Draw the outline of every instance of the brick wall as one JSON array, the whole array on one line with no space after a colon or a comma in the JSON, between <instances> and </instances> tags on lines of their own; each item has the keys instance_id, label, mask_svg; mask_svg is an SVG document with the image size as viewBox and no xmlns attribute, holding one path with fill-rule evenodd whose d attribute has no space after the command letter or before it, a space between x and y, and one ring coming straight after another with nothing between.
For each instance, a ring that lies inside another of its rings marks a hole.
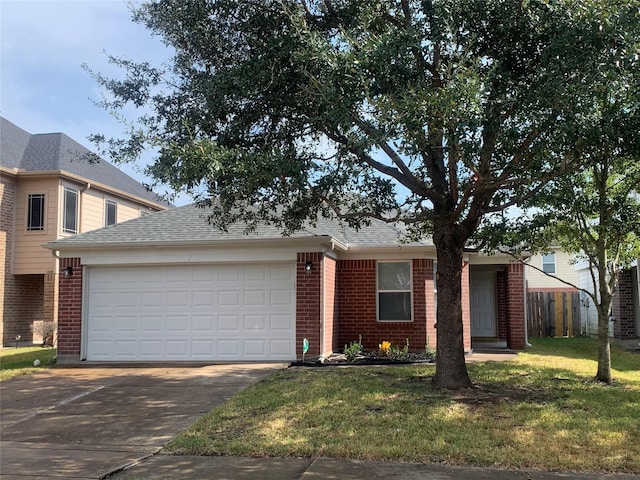
<instances>
[{"instance_id":1,"label":"brick wall","mask_svg":"<svg viewBox=\"0 0 640 480\"><path fill-rule=\"evenodd\" d=\"M411 350L423 350L426 344L427 327L429 323L429 340L435 347L435 336L433 312L433 260L417 259L413 261L413 300L414 322L378 322L376 306L376 260L339 260L337 267L337 273L339 289L338 296L338 350L342 349L344 345L356 340L362 335L362 342L365 349L374 351L382 341L389 341L402 347L408 337Z\"/></svg>"},{"instance_id":2,"label":"brick wall","mask_svg":"<svg viewBox=\"0 0 640 480\"><path fill-rule=\"evenodd\" d=\"M525 350L525 307L524 270L524 266L520 263L513 263L505 266L507 298L506 299L507 306L506 310L507 324L507 347L514 350Z\"/></svg>"},{"instance_id":3,"label":"brick wall","mask_svg":"<svg viewBox=\"0 0 640 480\"><path fill-rule=\"evenodd\" d=\"M321 353L321 273L323 256L321 252L297 253L296 274L297 279L296 286L296 354L298 358L302 357L303 339L307 338L310 345L307 355L318 357ZM311 272L306 272L305 267L308 261L312 262Z\"/></svg>"},{"instance_id":4,"label":"brick wall","mask_svg":"<svg viewBox=\"0 0 640 480\"><path fill-rule=\"evenodd\" d=\"M81 333L82 311L82 283L83 271L79 258L60 259L60 272L63 272L69 266L73 267L73 276L67 277L61 273L59 277L58 334L58 362L63 363L80 360Z\"/></svg>"},{"instance_id":5,"label":"brick wall","mask_svg":"<svg viewBox=\"0 0 640 480\"><path fill-rule=\"evenodd\" d=\"M632 269L628 269L621 272L618 277L617 288L612 300L612 315L614 319L613 328L615 338L620 340L633 339L637 337L637 333L635 329L633 286L634 280Z\"/></svg>"},{"instance_id":6,"label":"brick wall","mask_svg":"<svg viewBox=\"0 0 640 480\"><path fill-rule=\"evenodd\" d=\"M506 272L502 271L498 271L496 275L496 299L497 303L496 307L497 311L497 322L498 338L501 340L507 340L507 291Z\"/></svg>"}]
</instances>

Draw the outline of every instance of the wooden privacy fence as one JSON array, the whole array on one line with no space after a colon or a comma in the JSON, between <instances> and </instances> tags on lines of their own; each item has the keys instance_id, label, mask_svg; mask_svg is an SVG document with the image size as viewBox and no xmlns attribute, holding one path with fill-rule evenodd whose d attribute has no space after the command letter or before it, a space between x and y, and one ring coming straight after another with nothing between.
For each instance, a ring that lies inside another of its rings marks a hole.
<instances>
[{"instance_id":1,"label":"wooden privacy fence","mask_svg":"<svg viewBox=\"0 0 640 480\"><path fill-rule=\"evenodd\" d=\"M580 300L578 292L527 292L527 298L528 337L552 337L575 336L581 334L580 311Z\"/></svg>"}]
</instances>

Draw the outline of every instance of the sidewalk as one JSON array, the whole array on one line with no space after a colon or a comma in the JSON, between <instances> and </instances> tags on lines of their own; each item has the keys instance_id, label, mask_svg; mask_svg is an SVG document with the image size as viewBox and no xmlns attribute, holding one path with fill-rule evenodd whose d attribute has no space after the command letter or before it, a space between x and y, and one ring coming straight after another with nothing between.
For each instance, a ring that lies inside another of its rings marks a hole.
<instances>
[{"instance_id":1,"label":"sidewalk","mask_svg":"<svg viewBox=\"0 0 640 480\"><path fill-rule=\"evenodd\" d=\"M331 479L350 480L394 479L403 480L614 480L640 479L638 475L611 475L576 473L555 473L521 470L517 471L511 470L489 469L435 465L325 458L308 459L300 458L261 458L178 456L157 455L148 458L129 469L107 477L109 479L139 479L149 480L156 479L179 479L183 480L211 478L222 480L323 480Z\"/></svg>"}]
</instances>

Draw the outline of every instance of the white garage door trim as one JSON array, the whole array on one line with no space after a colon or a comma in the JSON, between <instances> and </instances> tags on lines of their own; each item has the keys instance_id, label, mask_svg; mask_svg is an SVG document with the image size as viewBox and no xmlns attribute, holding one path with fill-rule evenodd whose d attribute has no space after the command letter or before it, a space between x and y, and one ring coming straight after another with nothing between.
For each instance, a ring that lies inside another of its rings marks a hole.
<instances>
[{"instance_id":1,"label":"white garage door trim","mask_svg":"<svg viewBox=\"0 0 640 480\"><path fill-rule=\"evenodd\" d=\"M91 361L258 361L295 360L295 263L251 263L192 265L99 266L87 267L86 272L87 299L84 358Z\"/></svg>"}]
</instances>

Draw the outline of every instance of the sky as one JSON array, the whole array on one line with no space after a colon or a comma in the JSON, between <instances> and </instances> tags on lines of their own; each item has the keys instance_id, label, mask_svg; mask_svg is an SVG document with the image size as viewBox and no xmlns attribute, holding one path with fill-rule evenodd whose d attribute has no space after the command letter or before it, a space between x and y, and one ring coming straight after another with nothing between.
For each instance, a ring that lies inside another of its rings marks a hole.
<instances>
[{"instance_id":1,"label":"sky","mask_svg":"<svg viewBox=\"0 0 640 480\"><path fill-rule=\"evenodd\" d=\"M139 61L161 62L170 58L170 53L158 37L153 37L145 27L132 21L127 0L0 0L0 115L31 134L61 132L93 151L98 150L88 139L89 135L100 133L108 137L122 135L122 125L94 102L101 99L101 88L81 65L86 64L93 70L109 77L117 76L121 72L109 64L106 53ZM133 165L122 165L118 167L140 181L149 181ZM175 204L189 203L187 199L179 198Z\"/></svg>"}]
</instances>

